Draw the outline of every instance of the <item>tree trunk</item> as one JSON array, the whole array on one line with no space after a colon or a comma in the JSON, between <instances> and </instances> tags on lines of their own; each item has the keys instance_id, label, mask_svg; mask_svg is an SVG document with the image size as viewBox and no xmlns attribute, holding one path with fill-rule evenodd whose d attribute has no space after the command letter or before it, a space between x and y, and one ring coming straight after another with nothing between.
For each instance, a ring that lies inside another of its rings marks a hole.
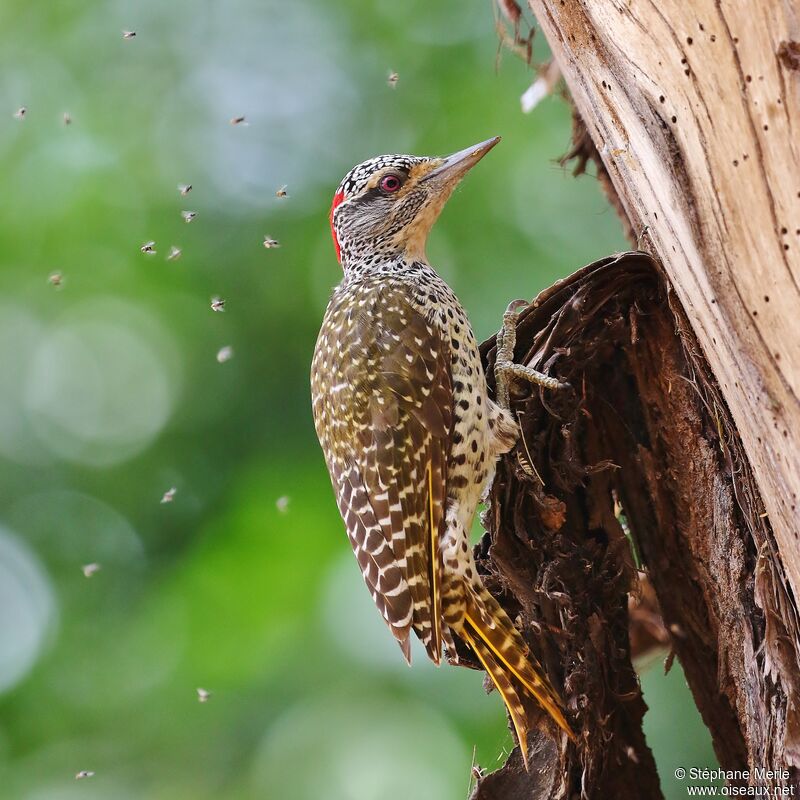
<instances>
[{"instance_id":1,"label":"tree trunk","mask_svg":"<svg viewBox=\"0 0 800 800\"><path fill-rule=\"evenodd\" d=\"M670 637L724 769L751 771L743 783L800 788L800 629L796 599L800 588L798 488L800 477L800 110L800 9L788 2L626 2L606 0L529 0L564 75L622 219L652 253L626 253L590 265L542 294L520 319L516 358L570 382L572 389L551 394L522 387L514 402L524 437L500 465L478 554L486 579L522 626L564 695L581 744L560 750L544 730L531 747L532 770L526 773L516 752L502 770L477 781L475 800L585 797L658 798L658 776L641 730L644 705L632 665L629 603L641 580L630 558L629 535L654 588ZM492 340L482 347L489 375L494 355Z\"/></svg>"}]
</instances>

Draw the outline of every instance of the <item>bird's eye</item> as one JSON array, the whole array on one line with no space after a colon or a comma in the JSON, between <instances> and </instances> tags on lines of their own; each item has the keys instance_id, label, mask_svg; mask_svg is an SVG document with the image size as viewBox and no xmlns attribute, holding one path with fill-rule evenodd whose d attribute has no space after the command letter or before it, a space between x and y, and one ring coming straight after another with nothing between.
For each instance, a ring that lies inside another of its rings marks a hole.
<instances>
[{"instance_id":1,"label":"bird's eye","mask_svg":"<svg viewBox=\"0 0 800 800\"><path fill-rule=\"evenodd\" d=\"M386 193L393 193L399 190L401 186L401 181L398 176L391 174L383 177L380 181L379 185L381 190Z\"/></svg>"}]
</instances>

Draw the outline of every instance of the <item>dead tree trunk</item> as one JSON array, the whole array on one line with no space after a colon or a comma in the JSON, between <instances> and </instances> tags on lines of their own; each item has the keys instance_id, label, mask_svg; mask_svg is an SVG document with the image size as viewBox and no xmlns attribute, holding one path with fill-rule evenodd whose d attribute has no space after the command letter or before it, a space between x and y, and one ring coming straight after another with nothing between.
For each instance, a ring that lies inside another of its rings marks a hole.
<instances>
[{"instance_id":1,"label":"dead tree trunk","mask_svg":"<svg viewBox=\"0 0 800 800\"><path fill-rule=\"evenodd\" d=\"M482 800L584 797L658 798L658 776L640 727L645 708L630 661L629 600L638 579L629 556L629 532L655 591L668 629L723 769L751 770L750 784L800 787L800 630L797 603L800 582L800 72L800 8L788 2L565 0L529 0L561 69L627 228L648 233L644 243L653 255L631 253L597 262L543 293L520 320L516 358L571 382L570 392L521 394L514 400L524 437L500 466L478 555L487 580L522 626L563 690L582 744L560 752L544 734L532 747L533 770L525 774L516 755L499 772L481 779L472 797ZM491 375L492 340L482 349ZM755 769L777 770L772 778L759 779Z\"/></svg>"}]
</instances>

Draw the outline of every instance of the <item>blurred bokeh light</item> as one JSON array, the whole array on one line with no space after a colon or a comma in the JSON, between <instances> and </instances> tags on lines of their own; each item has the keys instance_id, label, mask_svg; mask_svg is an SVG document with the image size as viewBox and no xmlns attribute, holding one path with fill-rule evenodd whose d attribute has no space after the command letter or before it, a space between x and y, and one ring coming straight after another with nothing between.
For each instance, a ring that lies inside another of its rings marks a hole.
<instances>
[{"instance_id":1,"label":"blurred bokeh light","mask_svg":"<svg viewBox=\"0 0 800 800\"><path fill-rule=\"evenodd\" d=\"M446 153L499 133L505 140L457 192L433 234L428 253L469 309L479 339L496 329L509 298L528 297L588 261L625 246L618 222L591 176L575 180L556 161L570 143L570 110L559 97L547 98L530 117L520 114L518 99L533 77L530 69L509 53L498 57L491 2L247 0L200 4L189 0L68 0L54 4L6 0L0 8L0 159L4 180L0 282L0 704L0 797L46 800L80 798L289 798L293 800L466 797L471 761L493 769L512 744L499 698L483 694L480 673L431 666L418 649L411 671L379 618L355 568L313 432L307 380L310 358L325 303L340 274L329 239L327 213L333 189L349 166L379 152ZM714 764L709 745L677 667L665 682L656 669L645 676L650 741L666 767ZM224 314L210 311L213 296L226 299ZM234 358L217 360L222 347L232 347ZM264 249L266 234L282 246Z\"/></svg>"}]
</instances>

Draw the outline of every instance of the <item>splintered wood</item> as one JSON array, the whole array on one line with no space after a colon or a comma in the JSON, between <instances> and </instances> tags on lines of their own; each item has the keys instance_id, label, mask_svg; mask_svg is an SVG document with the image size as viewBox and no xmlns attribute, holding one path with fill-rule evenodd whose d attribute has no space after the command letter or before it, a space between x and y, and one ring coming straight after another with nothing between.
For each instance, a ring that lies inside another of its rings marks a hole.
<instances>
[{"instance_id":1,"label":"splintered wood","mask_svg":"<svg viewBox=\"0 0 800 800\"><path fill-rule=\"evenodd\" d=\"M800 315L800 53L798 18L792 3L759 0L757 14L751 3L720 3L715 0L667 0L657 3L581 3L576 0L530 0L530 5L559 62L576 105L602 157L634 231L648 227L648 240L662 261L739 429L757 480L794 595L800 598L800 347L796 325Z\"/></svg>"}]
</instances>

